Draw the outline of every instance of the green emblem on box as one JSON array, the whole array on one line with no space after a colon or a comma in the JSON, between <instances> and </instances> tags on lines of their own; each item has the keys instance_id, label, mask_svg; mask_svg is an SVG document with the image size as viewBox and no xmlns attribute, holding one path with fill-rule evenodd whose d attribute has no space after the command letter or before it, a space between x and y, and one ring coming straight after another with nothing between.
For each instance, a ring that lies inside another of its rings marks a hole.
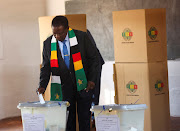
<instances>
[{"instance_id":1,"label":"green emblem on box","mask_svg":"<svg viewBox=\"0 0 180 131\"><path fill-rule=\"evenodd\" d=\"M128 84L126 86L126 87L130 93L135 93L138 88L135 82L133 81L132 81L128 82Z\"/></svg>"}]
</instances>

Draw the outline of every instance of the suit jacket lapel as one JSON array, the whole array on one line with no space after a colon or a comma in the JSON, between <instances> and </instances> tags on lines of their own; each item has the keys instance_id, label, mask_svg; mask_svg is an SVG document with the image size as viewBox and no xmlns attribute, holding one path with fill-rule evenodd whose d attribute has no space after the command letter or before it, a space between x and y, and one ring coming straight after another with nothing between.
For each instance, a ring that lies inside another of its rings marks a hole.
<instances>
[{"instance_id":1,"label":"suit jacket lapel","mask_svg":"<svg viewBox=\"0 0 180 131\"><path fill-rule=\"evenodd\" d=\"M72 48L70 46L70 70L71 72L74 68L72 56Z\"/></svg>"}]
</instances>

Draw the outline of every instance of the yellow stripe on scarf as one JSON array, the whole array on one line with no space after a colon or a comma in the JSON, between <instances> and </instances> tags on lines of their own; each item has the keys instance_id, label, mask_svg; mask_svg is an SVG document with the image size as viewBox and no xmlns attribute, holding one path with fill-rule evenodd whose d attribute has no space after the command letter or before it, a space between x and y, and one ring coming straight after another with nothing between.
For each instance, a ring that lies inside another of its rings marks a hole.
<instances>
[{"instance_id":1,"label":"yellow stripe on scarf","mask_svg":"<svg viewBox=\"0 0 180 131\"><path fill-rule=\"evenodd\" d=\"M57 51L51 51L51 60L56 59L57 59Z\"/></svg>"},{"instance_id":2,"label":"yellow stripe on scarf","mask_svg":"<svg viewBox=\"0 0 180 131\"><path fill-rule=\"evenodd\" d=\"M75 71L79 70L83 68L82 61L83 60L78 60L80 61L74 62L74 67Z\"/></svg>"}]
</instances>

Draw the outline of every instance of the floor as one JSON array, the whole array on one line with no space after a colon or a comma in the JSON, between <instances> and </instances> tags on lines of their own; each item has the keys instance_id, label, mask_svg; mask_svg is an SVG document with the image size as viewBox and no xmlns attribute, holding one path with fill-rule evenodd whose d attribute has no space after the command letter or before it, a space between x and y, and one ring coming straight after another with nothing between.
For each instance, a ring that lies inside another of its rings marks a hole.
<instances>
[{"instance_id":1,"label":"floor","mask_svg":"<svg viewBox=\"0 0 180 131\"><path fill-rule=\"evenodd\" d=\"M11 118L0 120L0 131L20 131L24 130L22 128L21 118L19 117L13 117L15 118ZM180 131L180 117L171 117L171 131ZM95 129L91 129L91 131L95 131Z\"/></svg>"}]
</instances>

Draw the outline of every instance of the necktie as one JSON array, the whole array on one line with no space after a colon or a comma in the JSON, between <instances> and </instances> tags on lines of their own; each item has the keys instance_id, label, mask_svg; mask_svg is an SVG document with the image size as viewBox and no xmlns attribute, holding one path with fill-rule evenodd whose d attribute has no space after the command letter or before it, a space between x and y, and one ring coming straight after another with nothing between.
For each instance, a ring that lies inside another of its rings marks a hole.
<instances>
[{"instance_id":1,"label":"necktie","mask_svg":"<svg viewBox=\"0 0 180 131\"><path fill-rule=\"evenodd\" d=\"M63 43L63 49L64 59L65 63L69 70L69 57L67 47L65 43L67 41L65 40L61 43Z\"/></svg>"}]
</instances>

